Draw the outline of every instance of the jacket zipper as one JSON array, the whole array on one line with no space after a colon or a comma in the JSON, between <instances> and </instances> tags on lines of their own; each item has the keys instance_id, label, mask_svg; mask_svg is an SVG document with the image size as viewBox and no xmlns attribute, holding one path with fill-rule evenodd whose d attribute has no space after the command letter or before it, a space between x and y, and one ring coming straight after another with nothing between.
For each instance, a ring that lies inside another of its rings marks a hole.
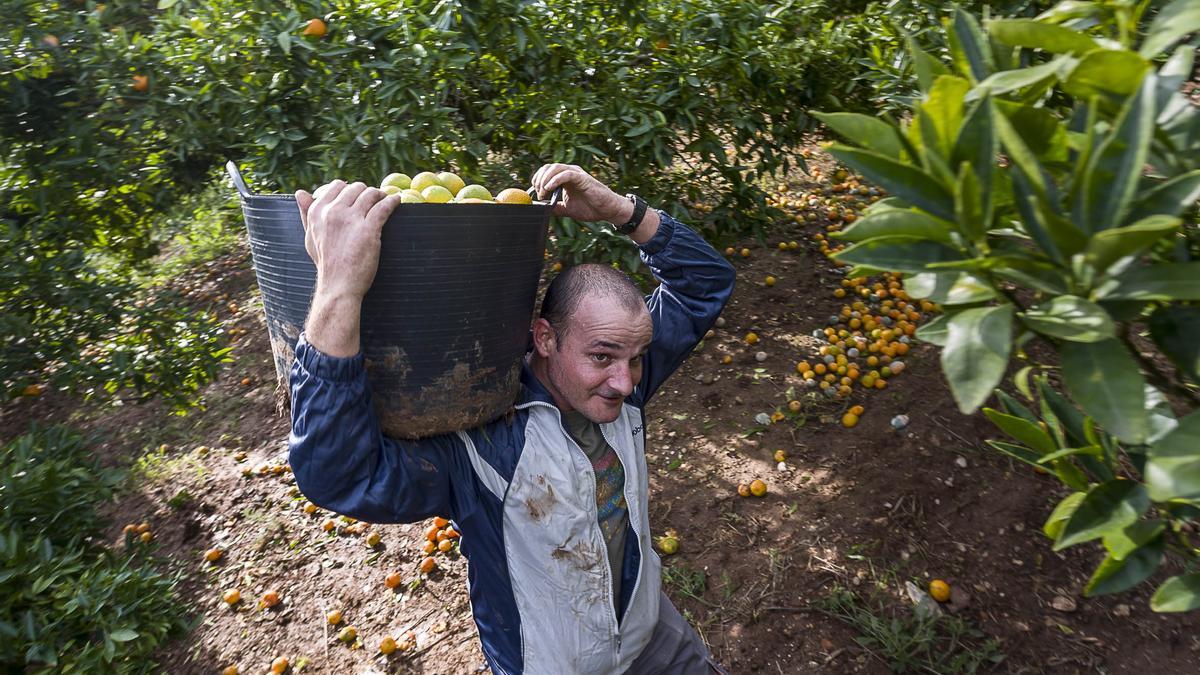
<instances>
[{"instance_id":1,"label":"jacket zipper","mask_svg":"<svg viewBox=\"0 0 1200 675\"><path fill-rule=\"evenodd\" d=\"M635 541L639 551L639 561L644 559L645 552L642 548L640 532L634 518L629 517L630 526L635 536ZM614 598L613 607L613 616L616 627L618 660L620 656L621 642L620 622L616 614L616 602ZM630 595L631 604L636 595L643 575L640 567L635 578L635 583ZM635 503L630 500L628 491L629 481L628 473L626 470L623 492L627 502L627 515L628 513L628 504ZM600 430L605 440L615 452L617 446L613 445L604 429L602 424ZM619 453L617 461L621 461ZM625 467L622 462L623 472Z\"/></svg>"},{"instance_id":2,"label":"jacket zipper","mask_svg":"<svg viewBox=\"0 0 1200 675\"><path fill-rule=\"evenodd\" d=\"M617 600L613 593L611 566L606 559L603 568L607 582L605 591L610 601L613 631L615 638L618 663L622 639L616 606ZM552 409L558 417L560 430L586 460L588 456L566 430L562 423L561 412L557 407L540 401L533 401L516 407L521 408L531 407L536 405ZM595 525L595 531L601 534L600 539L604 544L607 559L607 543L603 539L603 535L598 522L598 512L595 502L596 482L593 468L589 475L592 491L590 509ZM630 524L634 532L640 556L644 556L645 552L642 548L640 534L631 517ZM599 425L603 438L613 449L621 462L620 455L605 432L603 425ZM639 568L630 600L635 597L641 581L642 575ZM630 504L628 488L629 482L627 472L623 490L626 501ZM623 473L626 467L622 462ZM590 469L590 460L587 461Z\"/></svg>"}]
</instances>

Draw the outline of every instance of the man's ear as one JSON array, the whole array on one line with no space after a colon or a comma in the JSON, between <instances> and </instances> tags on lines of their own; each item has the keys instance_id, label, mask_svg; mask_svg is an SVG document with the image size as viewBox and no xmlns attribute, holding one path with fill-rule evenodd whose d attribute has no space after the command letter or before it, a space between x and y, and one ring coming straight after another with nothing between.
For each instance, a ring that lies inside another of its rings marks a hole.
<instances>
[{"instance_id":1,"label":"man's ear","mask_svg":"<svg viewBox=\"0 0 1200 675\"><path fill-rule=\"evenodd\" d=\"M549 356L551 352L556 351L557 347L557 333L547 320L539 317L535 321L533 325L533 339L534 347L540 357L544 358Z\"/></svg>"}]
</instances>

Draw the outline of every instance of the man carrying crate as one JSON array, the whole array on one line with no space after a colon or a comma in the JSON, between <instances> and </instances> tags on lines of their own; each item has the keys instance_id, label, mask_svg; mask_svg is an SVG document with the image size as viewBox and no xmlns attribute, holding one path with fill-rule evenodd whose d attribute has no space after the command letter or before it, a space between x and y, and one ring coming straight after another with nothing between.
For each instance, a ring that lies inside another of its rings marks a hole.
<instances>
[{"instance_id":1,"label":"man carrying crate","mask_svg":"<svg viewBox=\"0 0 1200 675\"><path fill-rule=\"evenodd\" d=\"M622 197L575 165L542 166L531 182L543 198L561 186L565 196L554 213L585 221L608 221L639 245L641 258L661 284L645 298L626 275L601 264L568 268L551 283L532 329L533 345L523 369L521 393L513 414L474 429L412 441L385 438L372 404L360 343L360 305L378 269L381 227L400 199L359 183L332 182L313 194L296 192L306 232L306 246L317 267L317 286L290 376L292 411L290 461L299 487L314 504L373 523L417 522L438 515L450 516L461 536L460 550L467 559L472 609L489 666L495 674L724 673L710 658L704 643L661 590L660 561L651 544L648 510L648 474L644 451L646 402L688 355L721 312L734 286L734 269L697 233L633 195Z\"/></svg>"}]
</instances>

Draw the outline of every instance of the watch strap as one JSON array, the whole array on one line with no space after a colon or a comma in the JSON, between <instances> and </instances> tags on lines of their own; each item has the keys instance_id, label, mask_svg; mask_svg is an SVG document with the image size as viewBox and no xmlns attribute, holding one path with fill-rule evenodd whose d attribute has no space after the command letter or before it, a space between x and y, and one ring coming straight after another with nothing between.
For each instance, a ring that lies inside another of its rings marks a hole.
<instances>
[{"instance_id":1,"label":"watch strap","mask_svg":"<svg viewBox=\"0 0 1200 675\"><path fill-rule=\"evenodd\" d=\"M614 224L616 230L624 235L629 235L633 233L641 223L645 216L648 207L646 202L640 197L635 194L630 193L625 196L630 199L634 206L634 210L629 221L622 224Z\"/></svg>"}]
</instances>

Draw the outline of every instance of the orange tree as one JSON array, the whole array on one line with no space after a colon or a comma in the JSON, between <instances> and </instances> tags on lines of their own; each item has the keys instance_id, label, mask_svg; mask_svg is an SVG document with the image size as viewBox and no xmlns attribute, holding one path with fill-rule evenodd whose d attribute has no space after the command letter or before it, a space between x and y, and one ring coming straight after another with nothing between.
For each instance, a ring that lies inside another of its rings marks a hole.
<instances>
[{"instance_id":1,"label":"orange tree","mask_svg":"<svg viewBox=\"0 0 1200 675\"><path fill-rule=\"evenodd\" d=\"M289 191L339 177L375 182L389 172L451 167L488 184L523 184L541 161L575 162L678 212L701 199L717 204L701 225L717 236L763 226L771 215L755 179L788 166L789 154L810 122L799 103L823 101L855 71L846 51L866 37L851 27L827 32L831 19L826 7L714 0L643 3L590 0L444 2L361 0L123 0L50 3L21 0L10 4L10 28L0 33L0 301L0 397L14 396L48 377L56 385L102 394L130 389L190 401L224 356L213 317L189 310L162 290L144 299L130 272L150 270L160 247L162 216L216 177L215 169L231 157L243 163L258 189ZM575 223L556 224L557 253L568 259L609 259L636 266L634 251L606 232ZM843 104L855 94L838 90Z\"/></svg>"},{"instance_id":2,"label":"orange tree","mask_svg":"<svg viewBox=\"0 0 1200 675\"><path fill-rule=\"evenodd\" d=\"M996 389L998 408L983 411L1009 438L989 445L1018 460L1053 473L1069 490L1043 528L1058 549L1099 540L1106 554L1084 590L1090 595L1125 591L1148 579L1172 552L1183 569L1160 584L1150 602L1158 612L1200 609L1200 547L1196 536L1200 507L1200 422L1195 385L1200 382L1200 246L1196 226L1196 201L1200 194L1200 113L1180 90L1193 73L1195 47L1173 45L1200 28L1200 1L1176 0L1156 11L1125 2L1062 3L1034 19L995 19L981 25L969 14L957 11L945 25L951 63L913 51L923 95L904 124L847 113L820 115L828 125L860 147L834 146L833 155L891 192L840 236L852 244L835 255L855 272L903 271L908 294L942 303L947 312L917 335L942 347L941 362L959 409L965 413L980 409L1006 372L1014 351L1031 362L1014 377L1031 406ZM1036 337L1056 358L1033 356L1023 348Z\"/></svg>"}]
</instances>

